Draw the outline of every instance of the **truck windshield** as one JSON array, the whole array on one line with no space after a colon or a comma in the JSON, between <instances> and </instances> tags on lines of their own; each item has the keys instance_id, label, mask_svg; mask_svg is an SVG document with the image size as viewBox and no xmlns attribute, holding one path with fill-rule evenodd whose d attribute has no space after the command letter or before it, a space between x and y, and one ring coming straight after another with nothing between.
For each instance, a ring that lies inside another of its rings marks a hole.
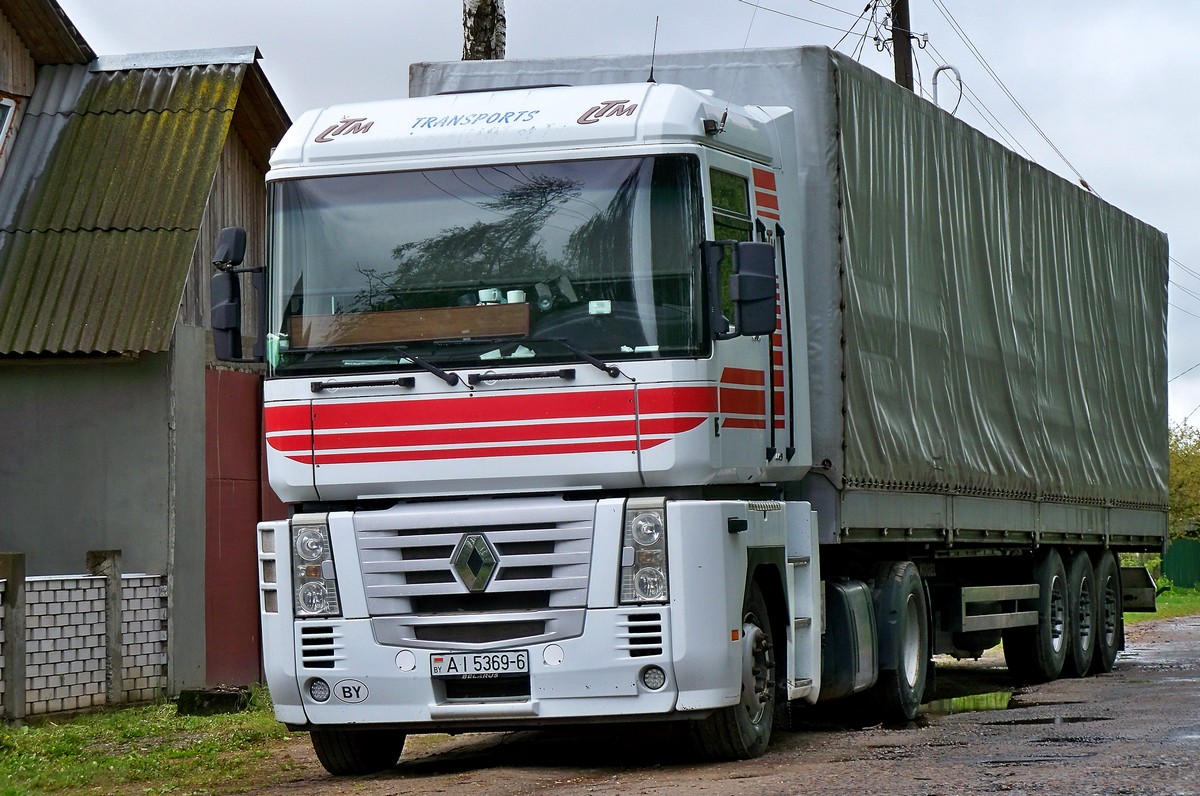
<instances>
[{"instance_id":1,"label":"truck windshield","mask_svg":"<svg viewBox=\"0 0 1200 796\"><path fill-rule=\"evenodd\" d=\"M467 367L511 360L511 364L574 361L581 350L606 361L697 355L705 350L700 311L699 257L703 220L698 161L692 156L674 155L304 178L275 182L272 188L271 270L272 298L267 353L276 374L416 369L415 359L442 367Z\"/></svg>"}]
</instances>

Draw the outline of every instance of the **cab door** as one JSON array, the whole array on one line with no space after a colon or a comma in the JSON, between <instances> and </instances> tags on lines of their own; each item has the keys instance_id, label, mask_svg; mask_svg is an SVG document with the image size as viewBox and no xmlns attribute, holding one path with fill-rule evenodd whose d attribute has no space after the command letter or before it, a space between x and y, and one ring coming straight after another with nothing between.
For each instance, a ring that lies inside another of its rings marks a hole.
<instances>
[{"instance_id":1,"label":"cab door","mask_svg":"<svg viewBox=\"0 0 1200 796\"><path fill-rule=\"evenodd\" d=\"M729 279L734 269L731 247L727 247L723 258L713 270L719 312L712 312L715 337L712 373L717 386L718 406L714 427L713 465L722 471L732 471L738 480L752 477L773 462L781 462L787 453L787 380L785 372L785 338L779 306L779 258L776 254L776 329L772 335L741 336L731 320L735 317ZM711 239L718 241L756 241L777 244L773 231L779 218L774 172L749 161L714 151L709 157L706 184L711 210Z\"/></svg>"}]
</instances>

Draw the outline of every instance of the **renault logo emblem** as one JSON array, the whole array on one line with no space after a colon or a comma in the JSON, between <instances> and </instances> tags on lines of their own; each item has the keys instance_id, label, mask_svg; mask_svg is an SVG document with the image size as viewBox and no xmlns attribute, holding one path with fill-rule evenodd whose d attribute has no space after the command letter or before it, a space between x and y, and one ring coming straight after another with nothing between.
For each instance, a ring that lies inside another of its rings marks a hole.
<instances>
[{"instance_id":1,"label":"renault logo emblem","mask_svg":"<svg viewBox=\"0 0 1200 796\"><path fill-rule=\"evenodd\" d=\"M498 557L493 547L483 534L470 533L463 536L451 559L454 570L470 592L482 592L492 579L498 564Z\"/></svg>"}]
</instances>

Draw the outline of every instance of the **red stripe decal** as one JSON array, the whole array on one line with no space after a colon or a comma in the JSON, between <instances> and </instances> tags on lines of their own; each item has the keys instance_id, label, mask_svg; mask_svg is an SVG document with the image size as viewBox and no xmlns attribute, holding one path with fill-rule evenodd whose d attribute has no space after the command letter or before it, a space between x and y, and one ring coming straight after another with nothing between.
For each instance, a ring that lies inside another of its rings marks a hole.
<instances>
[{"instance_id":1,"label":"red stripe decal","mask_svg":"<svg viewBox=\"0 0 1200 796\"><path fill-rule=\"evenodd\" d=\"M570 391L553 394L456 397L445 399L416 399L358 403L334 403L315 405L313 411L314 428L318 430L350 429L369 427L408 426L557 419L572 420L579 418L633 415L633 389L609 390Z\"/></svg>"},{"instance_id":2,"label":"red stripe decal","mask_svg":"<svg viewBox=\"0 0 1200 796\"><path fill-rule=\"evenodd\" d=\"M738 385L761 386L765 384L765 379L763 371L740 368L727 367L722 371L721 380L721 385Z\"/></svg>"},{"instance_id":3,"label":"red stripe decal","mask_svg":"<svg viewBox=\"0 0 1200 796\"><path fill-rule=\"evenodd\" d=\"M765 209L775 211L779 211L778 197L773 194L769 194L761 191L755 191L755 203L760 212Z\"/></svg>"},{"instance_id":4,"label":"red stripe decal","mask_svg":"<svg viewBox=\"0 0 1200 796\"><path fill-rule=\"evenodd\" d=\"M747 389L722 387L720 391L720 411L722 415L736 414L741 415L757 415L762 416L765 412L765 396L761 389Z\"/></svg>"},{"instance_id":5,"label":"red stripe decal","mask_svg":"<svg viewBox=\"0 0 1200 796\"><path fill-rule=\"evenodd\" d=\"M638 411L644 415L655 414L708 413L716 411L716 388L711 386L697 386L693 387L657 388L646 388L639 391L638 398Z\"/></svg>"},{"instance_id":6,"label":"red stripe decal","mask_svg":"<svg viewBox=\"0 0 1200 796\"><path fill-rule=\"evenodd\" d=\"M753 181L756 188L772 191L776 191L776 181L774 172L757 168L753 168Z\"/></svg>"},{"instance_id":7,"label":"red stripe decal","mask_svg":"<svg viewBox=\"0 0 1200 796\"><path fill-rule=\"evenodd\" d=\"M294 405L269 406L264 408L264 430L266 434L288 431L309 431L311 427L311 418L309 404Z\"/></svg>"}]
</instances>

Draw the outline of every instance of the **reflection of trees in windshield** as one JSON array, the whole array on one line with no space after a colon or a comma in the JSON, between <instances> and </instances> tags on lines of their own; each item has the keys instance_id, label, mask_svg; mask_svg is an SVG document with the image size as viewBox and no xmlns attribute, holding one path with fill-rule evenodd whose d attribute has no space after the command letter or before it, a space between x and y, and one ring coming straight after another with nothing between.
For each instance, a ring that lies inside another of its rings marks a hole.
<instances>
[{"instance_id":1,"label":"reflection of trees in windshield","mask_svg":"<svg viewBox=\"0 0 1200 796\"><path fill-rule=\"evenodd\" d=\"M588 276L607 280L618 279L628 280L633 257L631 235L632 212L637 194L640 173L639 169L630 172L613 195L607 207L583 223L570 236L565 249L567 263L578 264L588 263Z\"/></svg>"},{"instance_id":2,"label":"reflection of trees in windshield","mask_svg":"<svg viewBox=\"0 0 1200 796\"><path fill-rule=\"evenodd\" d=\"M500 282L538 280L563 271L563 264L551 260L544 250L540 232L559 208L581 195L582 181L537 174L520 183L504 189L497 198L481 202L477 206L502 215L493 221L476 220L469 225L454 225L431 237L399 244L391 252L398 265L382 276L373 269L358 268L368 286L355 297L354 308L360 310L394 309L398 304L391 299L408 287Z\"/></svg>"}]
</instances>

